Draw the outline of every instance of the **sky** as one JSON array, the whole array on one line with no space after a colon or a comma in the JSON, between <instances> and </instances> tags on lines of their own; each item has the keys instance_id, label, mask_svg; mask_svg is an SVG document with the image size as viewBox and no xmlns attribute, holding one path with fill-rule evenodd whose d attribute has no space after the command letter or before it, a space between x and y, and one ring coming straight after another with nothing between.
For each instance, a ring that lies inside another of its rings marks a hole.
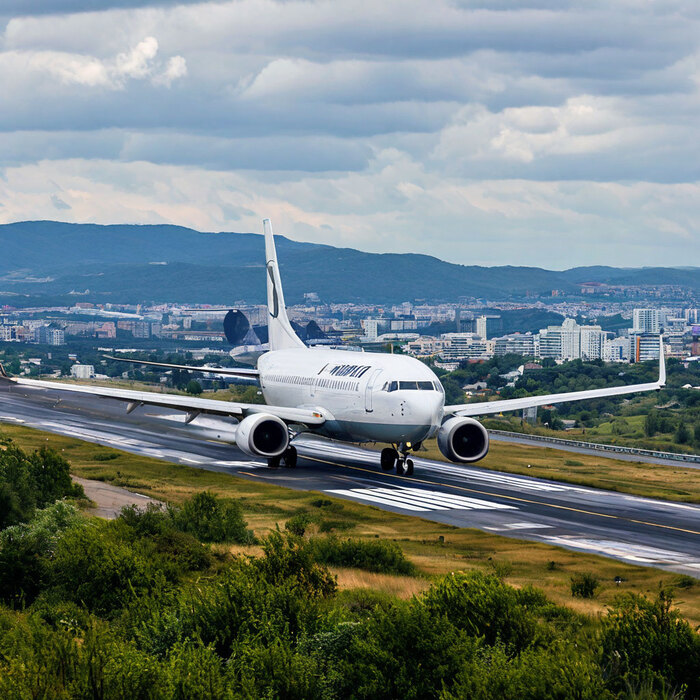
<instances>
[{"instance_id":1,"label":"sky","mask_svg":"<svg viewBox=\"0 0 700 700\"><path fill-rule=\"evenodd\" d=\"M695 0L249 0L218 2L151 0L1 0L0 5L0 223L41 219L103 223L173 223L204 231L261 231L261 218L271 217L276 232L294 239L378 252L419 252L461 264L528 265L559 269L594 264L700 266L700 4Z\"/></svg>"}]
</instances>

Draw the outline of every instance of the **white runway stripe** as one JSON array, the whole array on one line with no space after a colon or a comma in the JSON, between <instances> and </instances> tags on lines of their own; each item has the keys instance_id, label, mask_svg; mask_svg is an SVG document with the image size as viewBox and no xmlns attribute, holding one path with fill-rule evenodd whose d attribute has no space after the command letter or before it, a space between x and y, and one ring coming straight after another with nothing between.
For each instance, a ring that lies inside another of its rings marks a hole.
<instances>
[{"instance_id":1,"label":"white runway stripe","mask_svg":"<svg viewBox=\"0 0 700 700\"><path fill-rule=\"evenodd\" d=\"M385 505L389 505L416 512L428 512L431 508L422 508L407 504L399 504L394 501L373 494L368 491L364 493L348 490L329 490L328 493L347 496L361 500L380 503Z\"/></svg>"},{"instance_id":2,"label":"white runway stripe","mask_svg":"<svg viewBox=\"0 0 700 700\"><path fill-rule=\"evenodd\" d=\"M421 489L405 487L399 490L403 492L421 494L424 498L433 499L439 503L443 503L446 505L456 505L471 508L508 509L513 509L513 506L506 505L480 499L435 491L426 491Z\"/></svg>"},{"instance_id":3,"label":"white runway stripe","mask_svg":"<svg viewBox=\"0 0 700 700\"><path fill-rule=\"evenodd\" d=\"M513 506L436 491L413 488L375 488L371 489L354 489L326 490L327 493L347 496L352 498L390 505L406 510L422 512L452 510L518 510Z\"/></svg>"}]
</instances>

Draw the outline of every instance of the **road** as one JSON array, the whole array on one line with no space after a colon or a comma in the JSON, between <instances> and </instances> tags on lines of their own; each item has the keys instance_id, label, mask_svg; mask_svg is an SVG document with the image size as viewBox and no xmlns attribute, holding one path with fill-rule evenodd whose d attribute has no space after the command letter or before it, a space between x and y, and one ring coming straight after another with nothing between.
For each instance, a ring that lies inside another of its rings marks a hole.
<instances>
[{"instance_id":1,"label":"road","mask_svg":"<svg viewBox=\"0 0 700 700\"><path fill-rule=\"evenodd\" d=\"M182 415L147 406L127 416L122 402L83 395L58 397L56 392L5 385L0 388L0 422L13 422L106 445L129 452L301 490L311 490L376 506L394 512L413 515L460 527L471 527L508 536L562 546L572 550L592 552L635 564L655 566L700 577L700 506L668 502L483 469L477 466L463 467L418 458L413 478L379 471L377 452L300 435L295 442L300 456L296 470L269 470L263 460L246 457L234 446L220 442L233 434L232 422L202 417L185 427Z\"/></svg>"}]
</instances>

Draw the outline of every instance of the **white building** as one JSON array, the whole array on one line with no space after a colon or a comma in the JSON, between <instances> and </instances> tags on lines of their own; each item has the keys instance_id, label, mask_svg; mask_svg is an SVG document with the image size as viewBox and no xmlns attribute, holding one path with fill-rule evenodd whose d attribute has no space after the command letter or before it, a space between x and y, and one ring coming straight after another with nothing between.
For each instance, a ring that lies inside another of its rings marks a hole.
<instances>
[{"instance_id":1,"label":"white building","mask_svg":"<svg viewBox=\"0 0 700 700\"><path fill-rule=\"evenodd\" d=\"M444 349L442 353L442 358L449 361L468 359L474 359L487 358L488 356L486 344L482 338L476 334L472 333L449 333L442 336L443 339L449 341L449 346Z\"/></svg>"},{"instance_id":2,"label":"white building","mask_svg":"<svg viewBox=\"0 0 700 700\"><path fill-rule=\"evenodd\" d=\"M632 331L635 333L660 333L660 313L658 309L633 309L633 326Z\"/></svg>"},{"instance_id":3,"label":"white building","mask_svg":"<svg viewBox=\"0 0 700 700\"><path fill-rule=\"evenodd\" d=\"M602 359L607 362L630 362L630 337L620 337L611 339L606 338L604 341Z\"/></svg>"},{"instance_id":4,"label":"white building","mask_svg":"<svg viewBox=\"0 0 700 700\"><path fill-rule=\"evenodd\" d=\"M585 360L602 359L603 355L604 343L607 338L607 334L601 327L597 326L579 326L580 338L580 355L581 359Z\"/></svg>"},{"instance_id":5,"label":"white building","mask_svg":"<svg viewBox=\"0 0 700 700\"><path fill-rule=\"evenodd\" d=\"M499 356L507 354L517 354L525 356L537 356L539 353L539 344L537 336L529 332L524 334L518 333L511 334L494 339L494 354Z\"/></svg>"},{"instance_id":6,"label":"white building","mask_svg":"<svg viewBox=\"0 0 700 700\"><path fill-rule=\"evenodd\" d=\"M376 319L365 319L361 321L364 332L364 336L367 340L371 341L375 341L378 336L378 331L379 321Z\"/></svg>"},{"instance_id":7,"label":"white building","mask_svg":"<svg viewBox=\"0 0 700 700\"><path fill-rule=\"evenodd\" d=\"M94 377L95 373L94 366L90 365L76 364L71 367L71 376L78 379L89 379Z\"/></svg>"}]
</instances>

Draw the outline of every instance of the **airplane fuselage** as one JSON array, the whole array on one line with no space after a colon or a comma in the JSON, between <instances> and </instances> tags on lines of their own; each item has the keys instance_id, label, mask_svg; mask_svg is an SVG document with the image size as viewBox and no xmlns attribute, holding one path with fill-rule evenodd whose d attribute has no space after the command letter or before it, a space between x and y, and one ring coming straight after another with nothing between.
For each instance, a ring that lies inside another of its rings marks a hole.
<instances>
[{"instance_id":1,"label":"airplane fuselage","mask_svg":"<svg viewBox=\"0 0 700 700\"><path fill-rule=\"evenodd\" d=\"M435 434L443 421L444 391L435 373L420 361L403 355L344 351L320 348L296 348L268 352L259 358L260 385L266 402L271 405L322 410L329 418L315 432L335 439L358 442L417 443Z\"/></svg>"}]
</instances>

